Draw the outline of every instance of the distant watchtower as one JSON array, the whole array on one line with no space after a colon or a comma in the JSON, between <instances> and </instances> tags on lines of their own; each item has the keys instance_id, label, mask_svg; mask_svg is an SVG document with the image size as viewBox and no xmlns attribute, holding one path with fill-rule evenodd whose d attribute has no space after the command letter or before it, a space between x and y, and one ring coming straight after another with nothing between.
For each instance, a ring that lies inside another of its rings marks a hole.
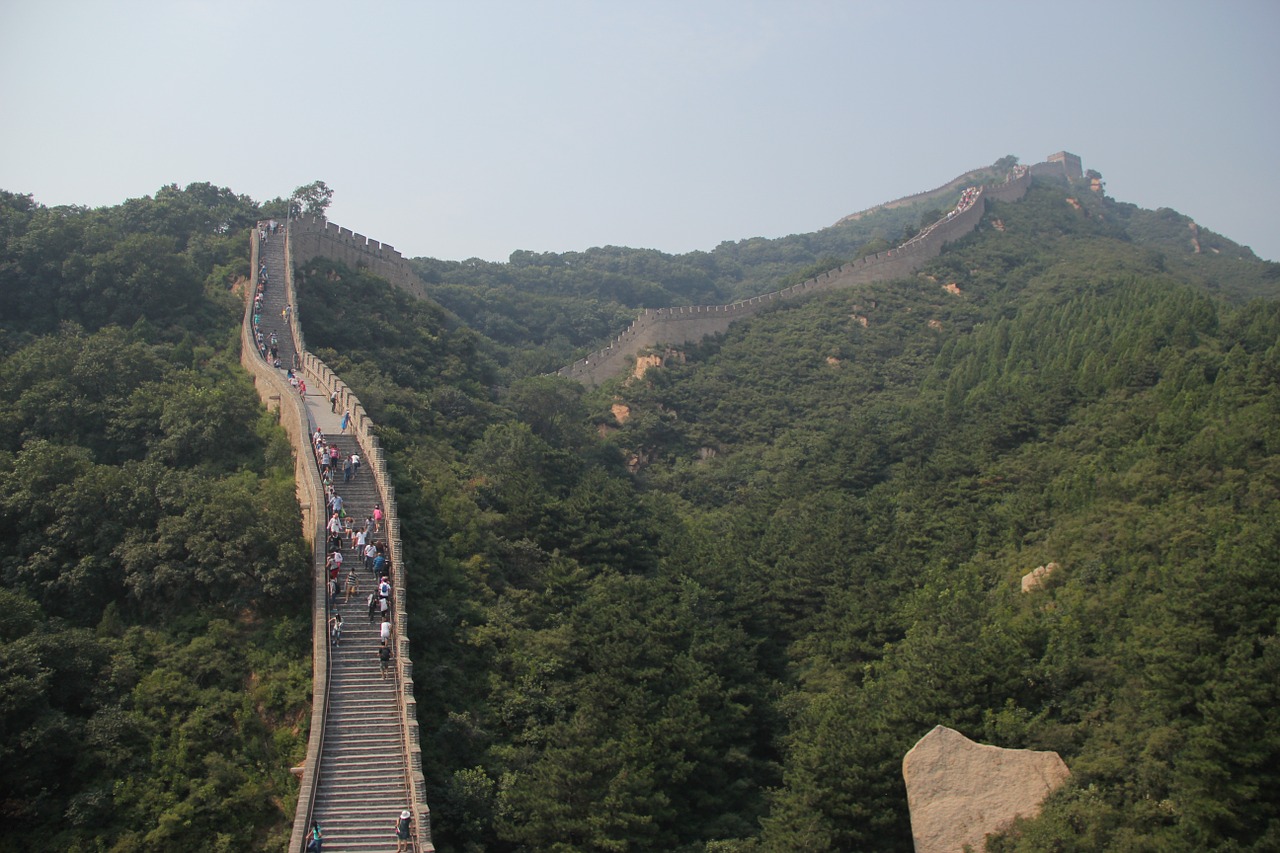
<instances>
[{"instance_id":1,"label":"distant watchtower","mask_svg":"<svg viewBox=\"0 0 1280 853\"><path fill-rule=\"evenodd\" d=\"M1060 163L1066 176L1072 180L1080 180L1083 176L1081 158L1077 155L1065 151L1061 151L1050 155L1046 158L1046 162L1053 163Z\"/></svg>"}]
</instances>

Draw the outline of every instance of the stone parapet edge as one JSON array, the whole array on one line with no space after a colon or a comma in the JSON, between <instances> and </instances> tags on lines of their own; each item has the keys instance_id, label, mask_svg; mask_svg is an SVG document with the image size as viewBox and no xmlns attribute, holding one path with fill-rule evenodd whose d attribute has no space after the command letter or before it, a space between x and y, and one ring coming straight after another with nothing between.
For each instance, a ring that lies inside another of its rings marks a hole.
<instances>
[{"instance_id":1,"label":"stone parapet edge","mask_svg":"<svg viewBox=\"0 0 1280 853\"><path fill-rule=\"evenodd\" d=\"M303 849L319 774L320 757L328 705L329 650L325 605L326 589L320 573L314 571L315 566L324 563L323 538L320 534L323 502L320 479L313 462L310 444L310 422L303 402L279 373L260 357L251 329L253 286L248 282L245 295L245 316L242 325L240 362L252 377L256 391L267 410L275 412L290 441L294 459L294 476L301 513L302 534L311 547L313 636L312 641L313 676L313 701L307 753L301 778L289 849L296 852ZM251 230L251 270L259 269L258 241Z\"/></svg>"}]
</instances>

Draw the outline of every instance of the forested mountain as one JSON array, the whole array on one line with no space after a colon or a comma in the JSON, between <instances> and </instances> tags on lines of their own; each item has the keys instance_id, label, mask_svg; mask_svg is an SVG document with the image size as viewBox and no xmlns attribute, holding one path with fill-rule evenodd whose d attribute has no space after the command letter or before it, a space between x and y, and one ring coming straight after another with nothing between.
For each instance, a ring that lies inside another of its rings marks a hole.
<instances>
[{"instance_id":1,"label":"forested mountain","mask_svg":"<svg viewBox=\"0 0 1280 853\"><path fill-rule=\"evenodd\" d=\"M1039 817L990 842L992 850L1266 850L1280 848L1280 591L1280 268L1171 211L1143 211L1077 185L1038 179L1021 202L991 205L978 229L910 278L828 293L757 314L659 368L591 390L547 373L616 334L641 307L724 302L777 288L900 239L934 214L906 205L806 235L743 241L683 256L613 247L551 256L517 252L508 263L414 261L439 301L420 301L363 272L317 259L300 272L299 315L311 346L362 398L390 455L404 538L415 677L435 840L440 851L640 851L911 850L901 759L908 747L940 722L990 744L1058 750L1074 774ZM287 767L303 756L309 692L306 562L286 445L234 360L240 302L227 288L246 268L246 228L264 208L221 188L198 184L106 209L43 208L24 195L0 196L0 285L17 303L0 321L5 422L0 444L0 515L4 522L0 697L0 847L45 850L281 849L293 803ZM1049 561L1060 565L1043 589L1022 594L1018 578Z\"/></svg>"},{"instance_id":2,"label":"forested mountain","mask_svg":"<svg viewBox=\"0 0 1280 853\"><path fill-rule=\"evenodd\" d=\"M284 850L298 788L288 771L305 753L310 697L309 563L299 531L290 449L281 429L264 413L237 357L243 302L229 286L248 271L248 230L260 210L252 201L206 184L193 184L105 209L47 208L22 195L0 192L0 290L8 299L0 324L0 540L0 850L63 851Z\"/></svg>"},{"instance_id":3,"label":"forested mountain","mask_svg":"<svg viewBox=\"0 0 1280 853\"><path fill-rule=\"evenodd\" d=\"M1037 819L990 843L995 850L1266 850L1280 846L1280 649L1276 642L1280 540L1280 268L1170 211L1141 211L1076 185L1038 179L1022 202L991 205L981 227L911 278L822 295L755 316L662 368L588 392L566 379L520 375L556 366L553 355L612 335L638 305L719 301L776 288L826 256L850 258L867 244L832 246L830 233L772 241L770 267L728 274L730 252L678 257L609 248L568 256L514 256L508 265L418 263L449 311L412 301L362 274L316 261L300 298L310 342L357 390L385 431L405 523L414 643L435 837L441 850L911 850L901 756L937 723L1000 746L1058 750L1074 774ZM1019 576L1050 561L1061 566L1043 590L1022 594Z\"/></svg>"},{"instance_id":4,"label":"forested mountain","mask_svg":"<svg viewBox=\"0 0 1280 853\"><path fill-rule=\"evenodd\" d=\"M639 309L687 305L723 304L776 289L898 243L941 215L937 205L922 204L878 211L818 232L775 239L758 238L722 243L712 251L672 256L655 250L607 246L566 253L513 252L506 264L473 259L456 263L420 257L411 261L416 272L429 284L432 297L472 328L508 348L514 375L551 372L612 337L632 320Z\"/></svg>"},{"instance_id":5,"label":"forested mountain","mask_svg":"<svg viewBox=\"0 0 1280 853\"><path fill-rule=\"evenodd\" d=\"M506 264L473 259L457 262L418 258L410 263L430 286L431 296L468 326L513 350L502 357L513 376L551 372L608 343L643 309L724 304L780 289L869 254L885 250L910 237L954 205L962 190L868 211L816 232L773 239L758 238L722 243L711 251L672 255L653 250L607 246L566 253L513 252ZM1150 211L1099 197L1083 186L1076 189L1077 204L1093 199L1099 234L1144 247L1177 266L1176 274L1235 299L1265 294L1270 278L1259 282L1260 264L1251 251L1200 227L1187 217L1167 209ZM991 172L990 180L1003 180L1003 172ZM1013 164L1017 158L1005 157L998 163Z\"/></svg>"}]
</instances>

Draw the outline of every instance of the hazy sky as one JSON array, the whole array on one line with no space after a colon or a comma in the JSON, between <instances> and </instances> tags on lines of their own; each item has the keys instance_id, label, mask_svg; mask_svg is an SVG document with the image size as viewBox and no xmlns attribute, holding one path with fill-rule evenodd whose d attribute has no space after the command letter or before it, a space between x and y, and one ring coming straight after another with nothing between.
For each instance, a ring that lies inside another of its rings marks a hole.
<instances>
[{"instance_id":1,"label":"hazy sky","mask_svg":"<svg viewBox=\"0 0 1280 853\"><path fill-rule=\"evenodd\" d=\"M42 204L114 205L171 183L212 182L262 201L320 178L336 191L329 219L415 256L504 260L513 250L566 251L611 244L678 252L714 248L720 241L814 231L854 211L935 186L1011 152L1030 164L1064 148L1103 173L1111 196L1146 207L1172 207L1270 259L1280 259L1280 232L1272 212L1280 194L1280 1L979 2L684 0L677 2L364 2L192 0L138 3L0 0L0 188L32 194Z\"/></svg>"}]
</instances>

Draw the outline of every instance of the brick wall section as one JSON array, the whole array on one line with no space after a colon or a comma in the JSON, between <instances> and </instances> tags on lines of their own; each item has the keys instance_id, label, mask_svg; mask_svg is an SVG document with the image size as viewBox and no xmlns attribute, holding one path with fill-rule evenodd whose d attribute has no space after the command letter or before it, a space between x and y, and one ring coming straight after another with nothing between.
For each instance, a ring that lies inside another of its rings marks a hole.
<instances>
[{"instance_id":1,"label":"brick wall section","mask_svg":"<svg viewBox=\"0 0 1280 853\"><path fill-rule=\"evenodd\" d=\"M318 217L300 217L289 224L290 243L295 263L302 264L318 256L342 263L353 269L363 268L420 298L427 298L426 285L413 271L407 260L393 246L370 239Z\"/></svg>"},{"instance_id":2,"label":"brick wall section","mask_svg":"<svg viewBox=\"0 0 1280 853\"><path fill-rule=\"evenodd\" d=\"M1083 177L1081 160L1078 156L1065 151L1061 151L1051 155L1043 162L1032 165L1029 170L1033 176L1056 177L1065 177L1072 180L1078 180Z\"/></svg>"},{"instance_id":3,"label":"brick wall section","mask_svg":"<svg viewBox=\"0 0 1280 853\"><path fill-rule=\"evenodd\" d=\"M422 761L407 630L405 569L394 489L389 483L384 455L372 430L372 423L359 400L323 362L306 351L296 308L290 243L286 241L286 299L294 308L288 321L301 367L312 387L323 386L326 396L336 388L341 402L353 412L353 427L375 480L385 515L386 535L395 576L393 627L395 633L397 674L400 687L398 700L406 765L406 777L417 834L415 851L433 851ZM282 377L259 357L251 333L252 286L248 286L241 342L241 362L253 378L258 394L269 410L277 411L294 450L297 492L302 511L303 532L312 549L313 565L324 563L323 492L313 459L308 415L300 398ZM312 597L313 631L313 708L307 755L299 791L290 850L301 851L304 842L319 772L328 701L329 640L327 630L325 576L317 572ZM259 266L257 232L251 232L251 270Z\"/></svg>"},{"instance_id":4,"label":"brick wall section","mask_svg":"<svg viewBox=\"0 0 1280 853\"><path fill-rule=\"evenodd\" d=\"M983 218L986 200L1013 201L1024 196L1031 179L1029 170L1003 184L984 188L972 205L957 215L937 221L924 235L901 246L852 262L791 287L728 305L647 309L610 345L571 365L559 370L557 374L594 386L629 369L636 354L649 347L695 343L708 335L723 333L732 322L754 314L769 305L811 294L907 276L940 253L944 245L970 233Z\"/></svg>"},{"instance_id":5,"label":"brick wall section","mask_svg":"<svg viewBox=\"0 0 1280 853\"><path fill-rule=\"evenodd\" d=\"M998 176L998 172L994 166L986 166L968 171L939 187L896 199L843 217L834 224L838 226L847 222L854 221L881 210L894 209L957 193L965 187Z\"/></svg>"},{"instance_id":6,"label":"brick wall section","mask_svg":"<svg viewBox=\"0 0 1280 853\"><path fill-rule=\"evenodd\" d=\"M269 366L259 355L251 330L253 284L246 283L245 313L241 341L241 363L250 374L260 398L268 410L276 413L289 438L294 457L296 491L301 510L302 532L311 549L311 566L322 565L324 560L324 536L320 533L324 520L324 503L323 492L311 449L308 416L301 398L283 378L279 371ZM307 831L310 806L318 780L328 692L329 648L326 619L326 591L323 577L318 573L312 586L313 648L313 706L307 753L301 780L290 849L300 850ZM251 231L249 238L252 244L250 270L257 271L259 264L259 249L255 231Z\"/></svg>"},{"instance_id":7,"label":"brick wall section","mask_svg":"<svg viewBox=\"0 0 1280 853\"><path fill-rule=\"evenodd\" d=\"M429 811L422 765L420 733L417 718L405 605L407 598L407 569L403 554L399 520L394 488L390 483L384 454L373 430L374 424L360 401L346 384L321 360L306 350L299 319L293 277L294 265L300 262L293 251L294 229L298 223L292 223L286 234L286 286L288 303L294 306L289 325L299 357L300 366L311 388L323 388L325 398L335 391L339 394L338 409L352 412L352 430L365 453L365 460L374 479L384 512L385 540L388 544L393 572L393 639L395 646L395 667L399 684L398 699L405 753L407 757L406 778L416 838L414 850L426 853L435 849L431 840ZM316 622L316 641L327 649L327 624L323 615ZM324 588L321 592L321 615L323 611ZM314 727L310 738L315 742L316 735Z\"/></svg>"}]
</instances>

